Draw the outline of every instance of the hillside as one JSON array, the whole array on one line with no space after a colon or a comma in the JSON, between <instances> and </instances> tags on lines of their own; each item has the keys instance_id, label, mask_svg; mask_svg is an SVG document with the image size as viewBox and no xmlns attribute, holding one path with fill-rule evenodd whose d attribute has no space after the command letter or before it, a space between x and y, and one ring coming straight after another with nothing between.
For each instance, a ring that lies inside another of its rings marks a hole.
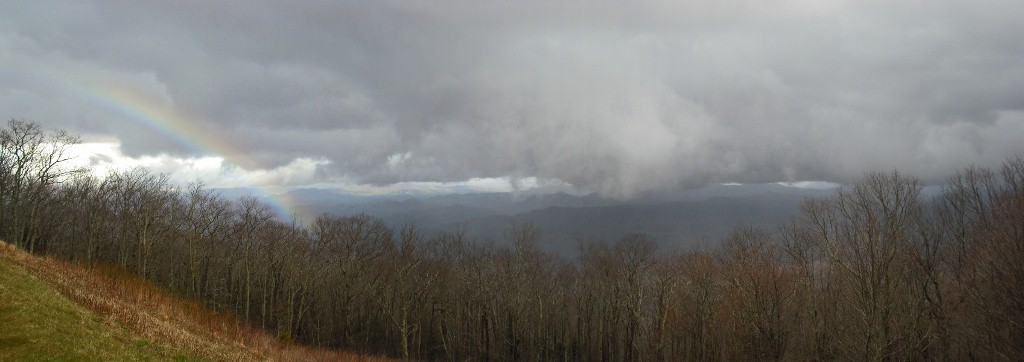
<instances>
[{"instance_id":1,"label":"hillside","mask_svg":"<svg viewBox=\"0 0 1024 362\"><path fill-rule=\"evenodd\" d=\"M316 360L371 361L384 359L287 345L260 331L242 326L232 318L206 310L196 302L182 299L146 280L111 268L86 268L50 257L34 256L0 240L0 327L0 360Z\"/></svg>"},{"instance_id":2,"label":"hillside","mask_svg":"<svg viewBox=\"0 0 1024 362\"><path fill-rule=\"evenodd\" d=\"M197 358L184 351L152 344L149 340L117 325L106 323L102 317L69 300L45 283L36 278L22 266L5 258L0 260L0 326L0 360L40 360L44 359L67 360L89 359L104 360L148 360L173 358L177 360Z\"/></svg>"}]
</instances>

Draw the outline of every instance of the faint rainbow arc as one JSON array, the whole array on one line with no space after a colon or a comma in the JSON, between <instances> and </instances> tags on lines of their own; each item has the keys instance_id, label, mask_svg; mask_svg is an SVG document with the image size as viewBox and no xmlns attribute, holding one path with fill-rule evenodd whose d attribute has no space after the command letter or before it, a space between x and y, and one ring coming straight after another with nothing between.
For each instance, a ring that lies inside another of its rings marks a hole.
<instances>
[{"instance_id":1,"label":"faint rainbow arc","mask_svg":"<svg viewBox=\"0 0 1024 362\"><path fill-rule=\"evenodd\" d=\"M180 145L200 154L223 157L225 161L236 166L255 164L252 160L225 140L217 137L213 133L196 126L196 122L184 116L171 106L162 104L138 91L113 82L94 79L82 79L77 82L77 94L89 103L116 113L125 118ZM299 204L285 194L276 194L267 189L270 185L253 185L260 198L267 201L269 205L277 214L287 217L301 214Z\"/></svg>"}]
</instances>

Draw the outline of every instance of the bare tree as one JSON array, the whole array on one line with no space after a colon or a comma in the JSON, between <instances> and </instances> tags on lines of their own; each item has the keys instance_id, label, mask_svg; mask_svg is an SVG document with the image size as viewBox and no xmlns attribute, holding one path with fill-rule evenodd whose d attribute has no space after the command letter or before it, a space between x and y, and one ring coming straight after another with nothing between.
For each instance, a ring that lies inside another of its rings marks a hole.
<instances>
[{"instance_id":1,"label":"bare tree","mask_svg":"<svg viewBox=\"0 0 1024 362\"><path fill-rule=\"evenodd\" d=\"M47 135L37 123L11 119L8 123L8 128L0 130L0 204L3 208L4 215L0 217L0 229L8 240L31 251L36 250L39 234L41 211L48 207L54 186L82 170L69 167L68 162L71 158L70 147L81 141L63 130Z\"/></svg>"},{"instance_id":2,"label":"bare tree","mask_svg":"<svg viewBox=\"0 0 1024 362\"><path fill-rule=\"evenodd\" d=\"M1017 157L1007 161L998 172L983 168L970 167L950 178L944 190L940 215L949 241L951 271L957 287L950 293L951 309L960 313L950 315L961 331L958 354L971 358L1011 360L1024 353L1024 275L1024 178L1024 159Z\"/></svg>"},{"instance_id":3,"label":"bare tree","mask_svg":"<svg viewBox=\"0 0 1024 362\"><path fill-rule=\"evenodd\" d=\"M312 226L312 234L315 242L325 247L331 275L325 279L329 284L330 293L324 301L329 312L325 313L327 317L328 327L340 345L355 346L360 334L358 330L364 328L370 317L367 307L374 304L373 297L382 282L382 273L377 272L378 263L394 245L392 233L382 220L365 215L343 217L323 215L315 220ZM369 342L370 335L362 332L362 345L366 346Z\"/></svg>"},{"instance_id":4,"label":"bare tree","mask_svg":"<svg viewBox=\"0 0 1024 362\"><path fill-rule=\"evenodd\" d=\"M184 270L183 290L189 295L196 296L203 296L206 291L205 287L209 279L210 266L214 255L214 247L218 241L223 241L232 236L231 220L234 214L233 207L229 201L223 199L211 191L204 188L202 182L195 182L187 187L182 201L178 203L180 218L179 232L185 255L182 259Z\"/></svg>"},{"instance_id":5,"label":"bare tree","mask_svg":"<svg viewBox=\"0 0 1024 362\"><path fill-rule=\"evenodd\" d=\"M236 218L232 234L237 258L234 269L238 276L236 280L240 284L243 291L238 301L242 305L238 312L248 320L251 316L252 295L254 270L257 259L256 254L260 245L260 238L264 228L273 220L273 212L264 204L255 197L249 196L240 199L237 203L237 208L234 214Z\"/></svg>"},{"instance_id":6,"label":"bare tree","mask_svg":"<svg viewBox=\"0 0 1024 362\"><path fill-rule=\"evenodd\" d=\"M684 286L679 291L680 303L688 307L684 310L681 322L684 326L680 339L682 360L711 360L720 358L722 339L722 333L717 322L720 318L719 307L723 299L725 285L718 277L721 266L717 262L712 255L701 251L693 251L680 260Z\"/></svg>"},{"instance_id":7,"label":"bare tree","mask_svg":"<svg viewBox=\"0 0 1024 362\"><path fill-rule=\"evenodd\" d=\"M723 255L721 261L725 278L729 286L729 296L736 316L734 340L740 344L735 359L778 360L785 358L791 336L794 332L793 322L795 311L793 300L797 288L795 270L783 265L773 235L758 229L745 228L736 230L724 241L722 247Z\"/></svg>"},{"instance_id":8,"label":"bare tree","mask_svg":"<svg viewBox=\"0 0 1024 362\"><path fill-rule=\"evenodd\" d=\"M398 247L391 252L387 269L386 282L391 288L383 288L381 293L376 296L378 301L398 335L401 356L407 360L410 356L410 343L414 335L420 333L421 325L416 314L422 313L424 308L429 308L431 301L426 298L435 280L435 276L425 268L424 254L422 250L425 242L424 237L415 223L409 223L404 225L399 233Z\"/></svg>"},{"instance_id":9,"label":"bare tree","mask_svg":"<svg viewBox=\"0 0 1024 362\"><path fill-rule=\"evenodd\" d=\"M810 244L820 250L821 261L827 264L833 273L831 277L845 287L833 290L848 302L835 305L843 310L845 330L832 329L830 333L837 343L837 349L847 357L866 360L901 359L919 355L920 341L916 341L920 315L919 294L906 292L913 289L910 284L913 276L912 249L920 235L916 232L922 219L923 205L920 199L921 184L915 179L903 177L893 172L868 174L849 191L841 190L832 198L809 201L804 207L804 226L811 234Z\"/></svg>"}]
</instances>

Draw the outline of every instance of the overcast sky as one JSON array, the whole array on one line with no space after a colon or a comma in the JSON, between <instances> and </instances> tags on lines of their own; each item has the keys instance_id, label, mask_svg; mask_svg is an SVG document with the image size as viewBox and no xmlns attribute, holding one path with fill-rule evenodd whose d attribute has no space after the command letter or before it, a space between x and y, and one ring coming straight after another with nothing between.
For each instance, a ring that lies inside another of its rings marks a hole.
<instances>
[{"instance_id":1,"label":"overcast sky","mask_svg":"<svg viewBox=\"0 0 1024 362\"><path fill-rule=\"evenodd\" d=\"M369 1L63 1L31 0L0 2L0 116L29 120L84 135L95 163L141 164L222 185L281 184L443 185L506 180L532 185L564 184L620 197L692 187L710 182L849 181L868 171L897 169L933 182L968 164L995 165L1024 148L1024 1L821 1Z\"/></svg>"}]
</instances>

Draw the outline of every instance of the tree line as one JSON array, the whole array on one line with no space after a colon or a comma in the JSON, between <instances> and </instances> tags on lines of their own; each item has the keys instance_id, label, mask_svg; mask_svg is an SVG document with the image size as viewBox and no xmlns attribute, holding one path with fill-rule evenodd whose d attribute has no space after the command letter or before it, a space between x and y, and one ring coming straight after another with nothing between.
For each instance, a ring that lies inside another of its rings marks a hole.
<instances>
[{"instance_id":1,"label":"tree line","mask_svg":"<svg viewBox=\"0 0 1024 362\"><path fill-rule=\"evenodd\" d=\"M23 249L89 264L112 264L156 281L205 305L276 333L281 339L313 345L421 359L466 360L585 360L590 361L663 360L1012 360L1024 354L1024 159L1013 157L997 169L968 167L949 177L936 196L923 196L921 181L894 171L872 173L826 197L807 199L792 221L776 230L738 228L717 248L663 253L649 236L635 233L612 241L581 239L578 258L568 259L544 253L537 243L542 232L528 223L509 225L501 244L473 241L460 229L427 235L411 223L394 229L370 215L321 215L307 224L277 219L269 207L251 196L229 201L198 182L182 187L143 169L114 172L102 178L69 166L70 148L78 139L64 132L48 132L35 123L13 120L0 133L0 236Z\"/></svg>"}]
</instances>

